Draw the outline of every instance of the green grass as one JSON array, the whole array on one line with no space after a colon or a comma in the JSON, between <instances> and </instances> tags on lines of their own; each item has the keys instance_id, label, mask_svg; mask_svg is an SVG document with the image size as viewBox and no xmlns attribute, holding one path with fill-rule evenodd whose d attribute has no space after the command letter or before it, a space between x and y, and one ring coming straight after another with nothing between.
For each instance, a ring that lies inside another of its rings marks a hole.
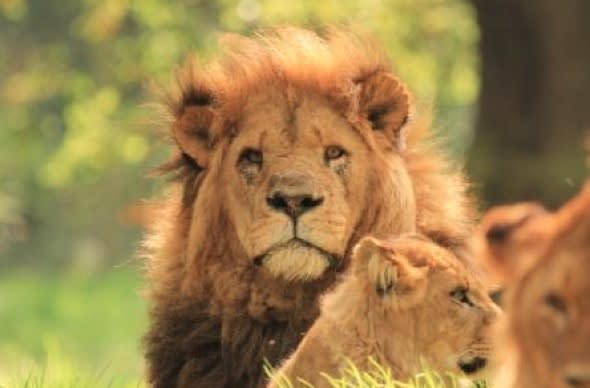
<instances>
[{"instance_id":1,"label":"green grass","mask_svg":"<svg viewBox=\"0 0 590 388\"><path fill-rule=\"evenodd\" d=\"M142 357L139 343L141 334L145 331L146 319L145 305L138 292L141 286L139 270L128 268L91 274L75 273L4 272L0 274L0 388L56 388L101 387L128 388L142 387ZM460 383L455 376L438 374L427 370L408 382L397 382L388 370L374 363L372 370L362 372L352 365L339 378L328 377L333 388L453 388L470 386ZM301 385L282 380L281 388L290 388Z\"/></svg>"},{"instance_id":2,"label":"green grass","mask_svg":"<svg viewBox=\"0 0 590 388\"><path fill-rule=\"evenodd\" d=\"M372 359L369 359L371 367L365 371L358 369L353 363L349 362L348 366L343 372L341 376L336 376L323 375L329 383L332 388L486 388L488 385L484 382L473 383L467 380L450 373L439 373L424 367L424 371L416 375L408 381L400 381L395 379L390 369L380 365ZM270 365L265 364L265 373L276 382L278 388L312 388L314 386L303 380L293 382L273 369Z\"/></svg>"},{"instance_id":3,"label":"green grass","mask_svg":"<svg viewBox=\"0 0 590 388\"><path fill-rule=\"evenodd\" d=\"M0 387L135 387L139 384L142 371L140 336L144 332L146 316L145 305L138 293L140 286L139 270L131 269L115 269L97 274L68 273L4 272L0 275Z\"/></svg>"}]
</instances>

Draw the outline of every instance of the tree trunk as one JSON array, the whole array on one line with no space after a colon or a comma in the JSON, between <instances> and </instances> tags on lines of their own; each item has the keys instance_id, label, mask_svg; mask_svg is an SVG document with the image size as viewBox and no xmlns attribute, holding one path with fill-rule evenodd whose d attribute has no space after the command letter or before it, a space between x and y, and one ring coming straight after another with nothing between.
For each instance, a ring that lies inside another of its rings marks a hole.
<instances>
[{"instance_id":1,"label":"tree trunk","mask_svg":"<svg viewBox=\"0 0 590 388\"><path fill-rule=\"evenodd\" d=\"M471 172L476 182L482 182L482 196L493 204L521 200L539 200L550 206L558 204L573 194L587 175L584 160L583 138L590 126L590 0L471 0L475 7L480 28L481 88L475 134L470 163Z\"/></svg>"}]
</instances>

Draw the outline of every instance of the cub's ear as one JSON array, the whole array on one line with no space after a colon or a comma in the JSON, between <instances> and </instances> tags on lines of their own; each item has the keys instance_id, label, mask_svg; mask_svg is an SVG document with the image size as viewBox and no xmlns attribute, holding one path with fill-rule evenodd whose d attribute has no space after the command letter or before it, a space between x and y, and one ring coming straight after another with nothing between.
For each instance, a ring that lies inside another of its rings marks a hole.
<instances>
[{"instance_id":1,"label":"cub's ear","mask_svg":"<svg viewBox=\"0 0 590 388\"><path fill-rule=\"evenodd\" d=\"M552 217L542 205L535 203L522 203L514 205L499 206L491 209L483 217L474 240L474 253L492 272L500 283L508 283L518 278L532 267L540 257L551 237L555 223Z\"/></svg>"},{"instance_id":2,"label":"cub's ear","mask_svg":"<svg viewBox=\"0 0 590 388\"><path fill-rule=\"evenodd\" d=\"M405 137L403 132L403 128L410 116L410 99L409 92L399 79L391 73L383 71L378 71L363 79L357 81L360 87L359 104L359 109L361 116L369 122L373 130L383 133L386 138L394 144L392 145L401 151L405 148Z\"/></svg>"},{"instance_id":3,"label":"cub's ear","mask_svg":"<svg viewBox=\"0 0 590 388\"><path fill-rule=\"evenodd\" d=\"M383 296L391 294L394 290L394 286L398 281L399 277L398 270L392 262L387 260L387 248L383 242L372 237L365 237L356 246L353 253L353 266L356 276L362 278L367 277L371 286L379 296Z\"/></svg>"},{"instance_id":4,"label":"cub's ear","mask_svg":"<svg viewBox=\"0 0 590 388\"><path fill-rule=\"evenodd\" d=\"M205 88L199 85L191 71L186 74L179 80L181 91L180 97L176 99L172 104L173 121L172 126L172 135L181 151L193 160L199 167L204 168L208 166L211 152L215 144L216 138L215 134L217 122L216 113L212 106L214 98L212 93Z\"/></svg>"},{"instance_id":5,"label":"cub's ear","mask_svg":"<svg viewBox=\"0 0 590 388\"><path fill-rule=\"evenodd\" d=\"M394 297L400 307L412 305L424 294L426 282L426 275L429 268L424 266L418 267L413 265L401 254L395 251L395 246L390 242L378 240L372 237L364 237L356 247L353 254L353 266L356 277L366 278L370 286L380 298Z\"/></svg>"}]
</instances>

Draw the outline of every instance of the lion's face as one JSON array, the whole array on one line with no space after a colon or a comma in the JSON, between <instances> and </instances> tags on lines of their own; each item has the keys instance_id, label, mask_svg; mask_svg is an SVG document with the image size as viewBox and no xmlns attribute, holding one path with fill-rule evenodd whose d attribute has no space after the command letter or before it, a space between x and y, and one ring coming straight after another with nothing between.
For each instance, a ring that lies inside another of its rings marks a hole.
<instances>
[{"instance_id":1,"label":"lion's face","mask_svg":"<svg viewBox=\"0 0 590 388\"><path fill-rule=\"evenodd\" d=\"M416 362L421 358L435 370L462 372L472 377L482 371L487 364L490 353L490 330L499 310L488 295L482 282L476 277L449 251L419 236L407 235L392 241L382 241L371 238L364 238L355 252L356 275L366 278L361 282L371 292L375 291L380 298L375 307L384 310L389 320L390 331L381 333L381 338L387 338L392 344L389 349L394 349L391 359L407 358ZM411 341L410 352L403 344Z\"/></svg>"},{"instance_id":2,"label":"lion's face","mask_svg":"<svg viewBox=\"0 0 590 388\"><path fill-rule=\"evenodd\" d=\"M233 54L210 69L188 67L180 83L181 93L172 104L172 134L183 157L186 175L184 195L193 212L189 257L212 256L198 251L200 247L208 244L197 241L213 224L221 224L226 231L223 242L241 269L245 265L258 266L267 275L291 281L311 281L321 278L329 268L344 268L346 253L363 234L383 235L414 231L416 227L416 202L413 184L405 164L405 133L410 113L410 96L404 85L390 72L380 56L369 55L350 61L351 40L337 34L327 40L305 31L287 30L284 37L242 41L228 51Z\"/></svg>"},{"instance_id":3,"label":"lion's face","mask_svg":"<svg viewBox=\"0 0 590 388\"><path fill-rule=\"evenodd\" d=\"M219 205L231 224L233 235L237 236L241 256L246 256L247 265L258 266L274 277L288 280L311 281L320 278L329 269L341 268L347 252L358 239L369 230L376 234L393 233L414 230L416 213L411 180L395 144L381 131L373 131L368 121L353 124L345 112L336 108L334 102L316 93L290 87L289 93L269 87L251 95L243 107L228 136L207 155L211 167L202 184L206 193L200 194L193 210L196 235L200 235L203 227L203 216L212 206Z\"/></svg>"},{"instance_id":4,"label":"lion's face","mask_svg":"<svg viewBox=\"0 0 590 388\"><path fill-rule=\"evenodd\" d=\"M301 98L294 107L290 105L280 93L273 93L254 97L245 109L238 130L239 134L231 143L223 164L224 198L240 241L248 257L274 274L289 279L313 279L322 275L328 267L338 265L348 246L352 232L369 200L370 166L372 155L361 134L355 131L348 122L321 98L310 96Z\"/></svg>"},{"instance_id":5,"label":"lion's face","mask_svg":"<svg viewBox=\"0 0 590 388\"><path fill-rule=\"evenodd\" d=\"M588 277L590 266L590 185L584 192L555 213L542 212L538 206L524 205L513 205L490 211L483 220L479 238L481 246L487 246L488 255L484 257L505 283L507 288L505 299L505 321L500 327L500 337L516 345L521 366L517 367L523 381L533 382L529 385L560 388L575 387L590 387L590 284ZM501 234L493 232L503 230Z\"/></svg>"}]
</instances>

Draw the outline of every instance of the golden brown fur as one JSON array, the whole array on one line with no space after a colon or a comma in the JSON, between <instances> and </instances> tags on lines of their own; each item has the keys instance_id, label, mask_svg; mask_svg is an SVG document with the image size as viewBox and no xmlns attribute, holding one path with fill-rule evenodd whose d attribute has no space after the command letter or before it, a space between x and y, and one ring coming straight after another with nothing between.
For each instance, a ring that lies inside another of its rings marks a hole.
<instances>
[{"instance_id":1,"label":"golden brown fur","mask_svg":"<svg viewBox=\"0 0 590 388\"><path fill-rule=\"evenodd\" d=\"M554 213L549 213L538 205L522 204L494 209L484 216L478 236L477 252L506 287L504 303L506 314L498 328L499 370L495 386L511 388L590 388L590 271L590 182L580 194Z\"/></svg>"},{"instance_id":2,"label":"golden brown fur","mask_svg":"<svg viewBox=\"0 0 590 388\"><path fill-rule=\"evenodd\" d=\"M177 175L158 211L146 240L152 323L145 340L149 380L154 386L252 387L260 384L263 357L275 363L292 351L318 314L317 296L332 284L337 274L346 268L351 247L365 234L384 236L417 230L459 253L471 231L473 212L462 173L449 165L439 151L425 142L426 123L411 117L411 99L404 85L392 74L384 54L370 40L334 29L322 37L309 31L288 28L271 31L252 39L230 36L223 41L224 56L206 67L192 60L179 75L179 92L170 96L171 134L178 147L178 154L164 169Z\"/></svg>"},{"instance_id":3,"label":"golden brown fur","mask_svg":"<svg viewBox=\"0 0 590 388\"><path fill-rule=\"evenodd\" d=\"M316 387L332 386L322 373L338 378L351 360L361 371L369 368L369 357L373 357L378 364L390 368L397 379L406 380L422 370L424 363L437 370L460 373L462 369L474 373L484 367L490 350L490 329L498 311L480 280L449 251L417 235L404 235L391 241L377 240L371 237L364 238L354 250L350 274L331 292L324 297L320 315L295 352L275 375L275 381L286 378L298 386L297 381L306 381Z\"/></svg>"}]
</instances>

